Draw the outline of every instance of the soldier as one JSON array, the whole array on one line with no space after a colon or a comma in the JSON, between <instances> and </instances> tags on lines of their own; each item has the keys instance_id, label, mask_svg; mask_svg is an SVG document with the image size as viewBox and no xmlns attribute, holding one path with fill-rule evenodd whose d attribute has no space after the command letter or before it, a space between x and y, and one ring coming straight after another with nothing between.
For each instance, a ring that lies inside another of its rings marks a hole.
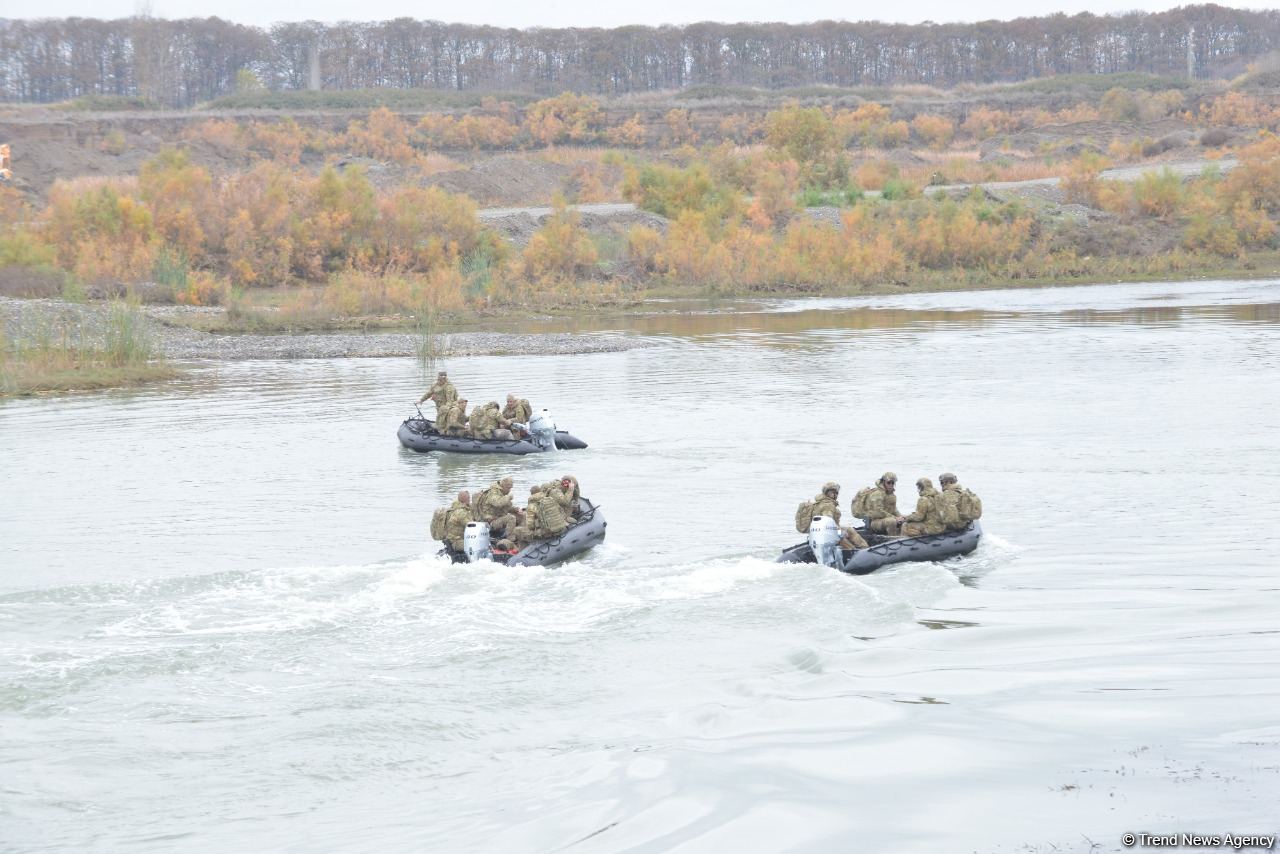
<instances>
[{"instance_id":1,"label":"soldier","mask_svg":"<svg viewBox=\"0 0 1280 854\"><path fill-rule=\"evenodd\" d=\"M919 497L916 509L913 513L903 519L904 523L901 527L901 535L907 537L940 534L947 530L943 520L943 514L939 495L928 478L920 478L916 483L919 493Z\"/></svg>"},{"instance_id":2,"label":"soldier","mask_svg":"<svg viewBox=\"0 0 1280 854\"><path fill-rule=\"evenodd\" d=\"M457 422L457 413L459 409L459 401L456 400L440 405L435 426L436 432L443 436L453 435L453 429Z\"/></svg>"},{"instance_id":3,"label":"soldier","mask_svg":"<svg viewBox=\"0 0 1280 854\"><path fill-rule=\"evenodd\" d=\"M515 508L510 494L514 483L510 477L504 477L480 494L475 503L475 510L477 518L488 523L491 533L496 537L508 537L514 530L516 523Z\"/></svg>"},{"instance_id":4,"label":"soldier","mask_svg":"<svg viewBox=\"0 0 1280 854\"><path fill-rule=\"evenodd\" d=\"M943 522L947 531L959 531L967 527L967 522L962 522L959 507L962 490L958 483L957 476L950 472L939 475L939 483L942 488L939 498L939 506Z\"/></svg>"},{"instance_id":5,"label":"soldier","mask_svg":"<svg viewBox=\"0 0 1280 854\"><path fill-rule=\"evenodd\" d=\"M523 518L512 533L512 537L517 547L522 547L533 541L541 538L542 534L536 509L536 504L541 499L542 486L536 485L530 488L530 495L527 507L522 514Z\"/></svg>"},{"instance_id":6,"label":"soldier","mask_svg":"<svg viewBox=\"0 0 1280 854\"><path fill-rule=\"evenodd\" d=\"M467 399L460 398L448 406L447 415L447 424L443 429L437 424L437 430L441 435L454 436L460 436L465 435L469 418L466 412Z\"/></svg>"},{"instance_id":7,"label":"soldier","mask_svg":"<svg viewBox=\"0 0 1280 854\"><path fill-rule=\"evenodd\" d=\"M823 485L821 493L814 498L812 516L829 516L839 525L841 514L838 504L840 485L834 482L829 482ZM843 537L840 544L842 549L863 549L868 548L868 543L851 527L840 527Z\"/></svg>"},{"instance_id":8,"label":"soldier","mask_svg":"<svg viewBox=\"0 0 1280 854\"><path fill-rule=\"evenodd\" d=\"M503 409L501 415L504 420L518 422L527 424L531 417L532 410L528 399L517 399L513 394L508 394L506 400L506 405Z\"/></svg>"},{"instance_id":9,"label":"soldier","mask_svg":"<svg viewBox=\"0 0 1280 854\"><path fill-rule=\"evenodd\" d=\"M498 422L498 405L495 401L477 408L473 413L470 422L470 431L472 436L479 439L491 439Z\"/></svg>"},{"instance_id":10,"label":"soldier","mask_svg":"<svg viewBox=\"0 0 1280 854\"><path fill-rule=\"evenodd\" d=\"M455 401L458 397L456 389L448 379L446 371L440 371L437 376L436 382L427 390L417 403L418 405L430 399L434 401L437 411L437 420L439 420L441 411L444 405Z\"/></svg>"},{"instance_id":11,"label":"soldier","mask_svg":"<svg viewBox=\"0 0 1280 854\"><path fill-rule=\"evenodd\" d=\"M456 552L462 551L464 530L468 523L475 520L473 510L471 506L471 496L467 490L460 491L457 497L447 512L444 542L446 548Z\"/></svg>"},{"instance_id":12,"label":"soldier","mask_svg":"<svg viewBox=\"0 0 1280 854\"><path fill-rule=\"evenodd\" d=\"M859 498L855 497L854 502L853 514L867 522L868 529L875 533L897 536L904 517L899 515L895 494L897 478L894 472L885 472L872 489L865 495L863 508L860 513L858 507Z\"/></svg>"},{"instance_id":13,"label":"soldier","mask_svg":"<svg viewBox=\"0 0 1280 854\"><path fill-rule=\"evenodd\" d=\"M545 489L531 500L527 513L537 518L537 529L541 538L551 538L560 536L570 525L568 517L562 505L563 497L559 490Z\"/></svg>"},{"instance_id":14,"label":"soldier","mask_svg":"<svg viewBox=\"0 0 1280 854\"><path fill-rule=\"evenodd\" d=\"M578 500L581 496L577 478L571 475L564 475L557 484L556 492L558 501L563 509L570 518L576 518L578 514Z\"/></svg>"},{"instance_id":15,"label":"soldier","mask_svg":"<svg viewBox=\"0 0 1280 854\"><path fill-rule=\"evenodd\" d=\"M981 517L982 507L980 498L970 490L958 484L957 476L950 472L941 474L939 479L942 489L939 501L944 523L948 531L964 531L973 522Z\"/></svg>"}]
</instances>

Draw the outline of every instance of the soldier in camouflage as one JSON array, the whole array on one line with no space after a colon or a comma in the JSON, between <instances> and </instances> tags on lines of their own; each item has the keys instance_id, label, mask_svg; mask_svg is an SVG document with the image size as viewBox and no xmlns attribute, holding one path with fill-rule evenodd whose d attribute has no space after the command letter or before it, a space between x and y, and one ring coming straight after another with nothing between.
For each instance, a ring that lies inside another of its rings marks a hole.
<instances>
[{"instance_id":1,"label":"soldier in camouflage","mask_svg":"<svg viewBox=\"0 0 1280 854\"><path fill-rule=\"evenodd\" d=\"M445 534L443 541L446 547L453 551L458 552L462 551L464 530L468 523L475 520L469 491L464 490L459 492L457 497L447 512L445 524Z\"/></svg>"},{"instance_id":2,"label":"soldier in camouflage","mask_svg":"<svg viewBox=\"0 0 1280 854\"><path fill-rule=\"evenodd\" d=\"M542 490L536 499L531 499L528 513L536 515L538 530L543 538L559 537L570 526L569 519L563 506L564 496L560 489Z\"/></svg>"},{"instance_id":3,"label":"soldier in camouflage","mask_svg":"<svg viewBox=\"0 0 1280 854\"><path fill-rule=\"evenodd\" d=\"M442 415L442 420L436 424L437 432L444 436L463 436L466 432L466 426L469 419L466 412L467 400L461 398L448 405Z\"/></svg>"},{"instance_id":4,"label":"soldier in camouflage","mask_svg":"<svg viewBox=\"0 0 1280 854\"><path fill-rule=\"evenodd\" d=\"M527 507L521 514L522 519L512 532L511 538L518 549L542 537L542 533L536 509L536 505L541 496L542 486L536 486L530 487L530 495Z\"/></svg>"},{"instance_id":5,"label":"soldier in camouflage","mask_svg":"<svg viewBox=\"0 0 1280 854\"><path fill-rule=\"evenodd\" d=\"M581 496L578 482L575 476L565 474L560 480L557 485L558 500L562 508L568 517L572 519L576 518L578 514L578 500Z\"/></svg>"},{"instance_id":6,"label":"soldier in camouflage","mask_svg":"<svg viewBox=\"0 0 1280 854\"><path fill-rule=\"evenodd\" d=\"M959 509L960 498L962 491L955 474L948 472L940 475L939 483L942 488L939 498L939 507L946 531L959 531L965 529L969 523L962 521Z\"/></svg>"},{"instance_id":7,"label":"soldier in camouflage","mask_svg":"<svg viewBox=\"0 0 1280 854\"><path fill-rule=\"evenodd\" d=\"M916 483L919 494L916 510L904 519L904 523L901 528L901 535L907 537L940 534L946 530L939 495L928 478L920 478Z\"/></svg>"},{"instance_id":8,"label":"soldier in camouflage","mask_svg":"<svg viewBox=\"0 0 1280 854\"><path fill-rule=\"evenodd\" d=\"M813 500L812 516L829 516L839 525L841 514L838 503L840 484L833 482L829 482L823 485L822 490ZM851 527L840 527L842 538L840 545L842 549L863 549L868 548L868 543Z\"/></svg>"},{"instance_id":9,"label":"soldier in camouflage","mask_svg":"<svg viewBox=\"0 0 1280 854\"><path fill-rule=\"evenodd\" d=\"M527 399L517 399L513 394L508 394L506 400L506 404L501 413L503 419L522 423L526 423L530 420L532 411L530 403Z\"/></svg>"},{"instance_id":10,"label":"soldier in camouflage","mask_svg":"<svg viewBox=\"0 0 1280 854\"><path fill-rule=\"evenodd\" d=\"M496 538L507 537L513 533L517 522L515 509L511 495L513 480L509 477L504 477L480 494L475 503L476 518L488 523L491 532Z\"/></svg>"},{"instance_id":11,"label":"soldier in camouflage","mask_svg":"<svg viewBox=\"0 0 1280 854\"><path fill-rule=\"evenodd\" d=\"M448 379L446 371L440 371L437 376L436 382L426 391L416 404L420 405L429 399L435 402L438 420L443 406L456 400L458 396L456 389Z\"/></svg>"},{"instance_id":12,"label":"soldier in camouflage","mask_svg":"<svg viewBox=\"0 0 1280 854\"><path fill-rule=\"evenodd\" d=\"M499 417L499 408L497 402L491 402L476 409L472 414L469 427L471 435L478 439L489 439L494 438L494 432L497 428Z\"/></svg>"},{"instance_id":13,"label":"soldier in camouflage","mask_svg":"<svg viewBox=\"0 0 1280 854\"><path fill-rule=\"evenodd\" d=\"M867 523L868 529L874 533L897 536L903 519L899 514L896 502L896 473L886 471L866 498L866 511L862 517Z\"/></svg>"}]
</instances>

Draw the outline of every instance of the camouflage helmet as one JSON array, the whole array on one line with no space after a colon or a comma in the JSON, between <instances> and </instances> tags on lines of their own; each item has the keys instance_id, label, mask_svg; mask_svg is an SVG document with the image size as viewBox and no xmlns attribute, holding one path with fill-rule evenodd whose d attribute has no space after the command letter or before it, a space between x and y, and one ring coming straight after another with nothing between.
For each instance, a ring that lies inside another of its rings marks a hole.
<instances>
[{"instance_id":1,"label":"camouflage helmet","mask_svg":"<svg viewBox=\"0 0 1280 854\"><path fill-rule=\"evenodd\" d=\"M927 489L932 489L932 481L926 477L921 477L916 482L917 488L922 490Z\"/></svg>"},{"instance_id":2,"label":"camouflage helmet","mask_svg":"<svg viewBox=\"0 0 1280 854\"><path fill-rule=\"evenodd\" d=\"M896 483L897 479L897 475L891 471L887 471L880 477L880 482L889 482Z\"/></svg>"},{"instance_id":3,"label":"camouflage helmet","mask_svg":"<svg viewBox=\"0 0 1280 854\"><path fill-rule=\"evenodd\" d=\"M440 378L447 378L447 371L443 370L442 370L438 372L437 377Z\"/></svg>"},{"instance_id":4,"label":"camouflage helmet","mask_svg":"<svg viewBox=\"0 0 1280 854\"><path fill-rule=\"evenodd\" d=\"M958 481L958 480L955 474L950 472L945 472L939 476L939 480L940 484L954 483Z\"/></svg>"},{"instance_id":5,"label":"camouflage helmet","mask_svg":"<svg viewBox=\"0 0 1280 854\"><path fill-rule=\"evenodd\" d=\"M502 478L498 481L498 485L505 490L510 490L513 485L513 479L509 476L507 476Z\"/></svg>"},{"instance_id":6,"label":"camouflage helmet","mask_svg":"<svg viewBox=\"0 0 1280 854\"><path fill-rule=\"evenodd\" d=\"M827 482L822 487L821 492L824 494L830 491L834 491L839 494L840 486L837 482Z\"/></svg>"}]
</instances>

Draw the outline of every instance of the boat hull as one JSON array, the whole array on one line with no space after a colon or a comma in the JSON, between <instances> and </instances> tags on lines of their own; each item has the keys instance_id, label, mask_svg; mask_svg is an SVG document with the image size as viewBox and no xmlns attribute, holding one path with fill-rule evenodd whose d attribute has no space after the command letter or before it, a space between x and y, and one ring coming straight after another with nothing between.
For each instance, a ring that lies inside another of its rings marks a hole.
<instances>
[{"instance_id":1,"label":"boat hull","mask_svg":"<svg viewBox=\"0 0 1280 854\"><path fill-rule=\"evenodd\" d=\"M468 454L496 454L523 455L544 452L537 445L525 439L511 440L479 439L463 436L442 436L434 431L433 422L428 419L411 418L402 423L396 434L402 446L417 452L426 453L435 451ZM556 448L560 450L585 449L588 444L565 431L556 431Z\"/></svg>"},{"instance_id":2,"label":"boat hull","mask_svg":"<svg viewBox=\"0 0 1280 854\"><path fill-rule=\"evenodd\" d=\"M844 572L857 575L869 574L885 566L903 562L934 561L967 554L973 551L981 541L982 531L980 524L975 521L961 531L907 538L889 538L875 537L869 548L843 553L843 564L838 568ZM812 563L817 561L807 543L802 543L784 550L777 563Z\"/></svg>"}]
</instances>

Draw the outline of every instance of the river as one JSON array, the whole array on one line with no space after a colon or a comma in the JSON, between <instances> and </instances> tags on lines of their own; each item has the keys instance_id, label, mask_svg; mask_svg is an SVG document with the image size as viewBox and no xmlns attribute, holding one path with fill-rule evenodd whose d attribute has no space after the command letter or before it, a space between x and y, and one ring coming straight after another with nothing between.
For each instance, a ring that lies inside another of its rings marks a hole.
<instances>
[{"instance_id":1,"label":"river","mask_svg":"<svg viewBox=\"0 0 1280 854\"><path fill-rule=\"evenodd\" d=\"M399 448L394 431L424 387L423 367L413 358L202 364L184 378L149 389L0 402L0 849L12 851L979 851L1120 851L1124 831L1275 832L1280 784L1280 281L1124 285L757 303L683 314L535 324L644 335L654 346L608 354L450 359L450 377L473 402L520 391L592 447L522 459L417 455ZM795 541L793 510L829 479L843 484L842 506L887 468L899 473L903 508L913 505L913 480L951 470L984 498L986 538L973 556L944 563L900 565L863 578L771 560ZM510 473L518 491L570 471L609 517L608 540L583 559L545 570L449 565L435 558L426 527L433 506Z\"/></svg>"}]
</instances>

